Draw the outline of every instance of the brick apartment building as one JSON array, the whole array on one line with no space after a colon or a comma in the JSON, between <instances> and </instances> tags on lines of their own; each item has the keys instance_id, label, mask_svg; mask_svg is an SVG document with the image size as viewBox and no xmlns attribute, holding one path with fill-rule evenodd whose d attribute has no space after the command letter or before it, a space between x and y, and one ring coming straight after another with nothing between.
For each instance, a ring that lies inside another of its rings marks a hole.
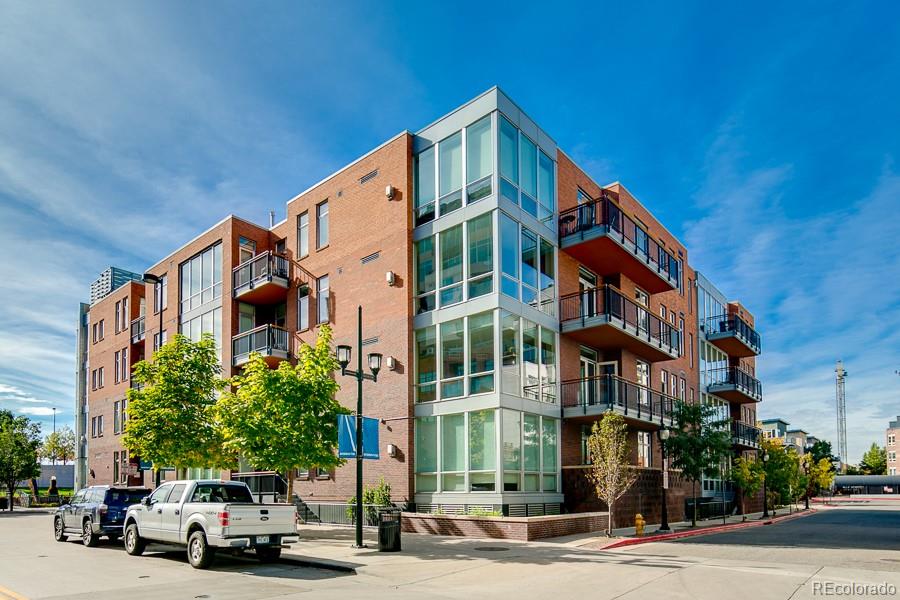
<instances>
[{"instance_id":1,"label":"brick apartment building","mask_svg":"<svg viewBox=\"0 0 900 600\"><path fill-rule=\"evenodd\" d=\"M900 446L897 439L900 439L900 415L897 418L889 422L889 425L886 431L886 442L885 446L887 463L887 475L896 475L900 474L900 462L897 457L897 451Z\"/></svg>"},{"instance_id":2,"label":"brick apartment building","mask_svg":"<svg viewBox=\"0 0 900 600\"><path fill-rule=\"evenodd\" d=\"M669 423L675 398L716 403L732 420L735 454L754 452L758 445L755 407L762 397L753 359L761 350L752 315L739 303L730 301L688 263L688 250L620 183L601 185L591 179L503 91L493 88L418 132L405 131L288 201L284 220L267 228L230 216L145 271L162 282L144 284L130 280L84 308L86 408L87 483L150 480L119 445L131 367L177 331L196 339L204 332L213 332L221 349L224 376L238 373L252 350L274 363L291 359L301 341L313 342L319 324L331 323L337 344L355 345L357 304L364 307L364 352L380 351L387 362L376 383L365 383L364 414L381 418L381 459L366 462L366 481L389 481L395 501L414 503L418 511L453 513L488 508L516 516L602 509L587 484L585 440L592 422L609 409L625 415L640 479L619 510L624 523L640 510L652 523L658 516L662 478L658 431ZM302 499L343 501L354 493L355 469L351 463L331 471L310 470L296 473L295 489ZM673 474L669 498L671 515L681 515L689 486ZM338 399L347 407L355 408L355 385L343 377ZM720 479L703 482L704 496L732 494ZM251 464L229 475L251 481Z\"/></svg>"}]
</instances>

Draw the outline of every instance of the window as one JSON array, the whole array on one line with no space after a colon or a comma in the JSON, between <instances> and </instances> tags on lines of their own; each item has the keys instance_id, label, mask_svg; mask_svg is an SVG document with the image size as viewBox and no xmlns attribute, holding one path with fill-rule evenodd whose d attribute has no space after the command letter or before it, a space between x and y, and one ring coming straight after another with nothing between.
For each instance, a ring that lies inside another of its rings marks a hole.
<instances>
[{"instance_id":1,"label":"window","mask_svg":"<svg viewBox=\"0 0 900 600\"><path fill-rule=\"evenodd\" d=\"M299 331L303 331L309 329L309 291L308 287L302 287L298 289L298 306L297 304L298 315L297 322Z\"/></svg>"},{"instance_id":2,"label":"window","mask_svg":"<svg viewBox=\"0 0 900 600\"><path fill-rule=\"evenodd\" d=\"M114 410L113 414L114 418L114 434L118 434L121 432L120 413L120 402L115 400L114 405Z\"/></svg>"},{"instance_id":3,"label":"window","mask_svg":"<svg viewBox=\"0 0 900 600\"><path fill-rule=\"evenodd\" d=\"M493 269L492 214L488 213L467 222L468 234L468 275L469 279L468 290L468 299L474 298L489 293L493 290Z\"/></svg>"},{"instance_id":4,"label":"window","mask_svg":"<svg viewBox=\"0 0 900 600\"><path fill-rule=\"evenodd\" d=\"M437 417L420 417L415 419L415 486L417 492L437 492L438 454L438 438Z\"/></svg>"},{"instance_id":5,"label":"window","mask_svg":"<svg viewBox=\"0 0 900 600\"><path fill-rule=\"evenodd\" d=\"M120 351L116 351L114 354L114 379L115 383L119 383L120 380L121 368Z\"/></svg>"},{"instance_id":6,"label":"window","mask_svg":"<svg viewBox=\"0 0 900 600\"><path fill-rule=\"evenodd\" d=\"M192 327L192 325L199 325L201 322L201 317L198 317L182 325L182 333L194 341L199 341L201 335L201 331L199 327ZM161 345L165 344L167 340L167 331L163 330L162 332L154 333L153 338L153 351L154 353L160 349ZM195 340L193 335L194 329L197 335ZM207 333L214 333L212 330Z\"/></svg>"},{"instance_id":7,"label":"window","mask_svg":"<svg viewBox=\"0 0 900 600\"><path fill-rule=\"evenodd\" d=\"M97 370L95 369L91 371L91 386L92 390L96 390L97 388Z\"/></svg>"},{"instance_id":8,"label":"window","mask_svg":"<svg viewBox=\"0 0 900 600\"><path fill-rule=\"evenodd\" d=\"M463 252L462 231L462 224L441 232L440 237L441 267L440 274L440 305L445 306L463 301L463 292L462 285L463 271L462 256Z\"/></svg>"},{"instance_id":9,"label":"window","mask_svg":"<svg viewBox=\"0 0 900 600\"><path fill-rule=\"evenodd\" d=\"M441 338L442 368L441 399L464 396L463 380L465 372L464 351L464 337L463 318L440 324Z\"/></svg>"},{"instance_id":10,"label":"window","mask_svg":"<svg viewBox=\"0 0 900 600\"><path fill-rule=\"evenodd\" d=\"M328 323L330 315L329 304L330 300L329 293L329 276L325 275L317 279L316 283L317 299L316 297L317 311L317 324Z\"/></svg>"},{"instance_id":11,"label":"window","mask_svg":"<svg viewBox=\"0 0 900 600\"><path fill-rule=\"evenodd\" d=\"M539 491L540 487L539 475L540 467L540 417L536 415L524 413L523 442L523 449L524 491Z\"/></svg>"},{"instance_id":12,"label":"window","mask_svg":"<svg viewBox=\"0 0 900 600\"><path fill-rule=\"evenodd\" d=\"M181 284L180 295L182 312L186 312L197 308L206 303L221 297L222 293L222 243L217 243L181 265Z\"/></svg>"},{"instance_id":13,"label":"window","mask_svg":"<svg viewBox=\"0 0 900 600\"><path fill-rule=\"evenodd\" d=\"M518 223L501 211L500 215L501 273L502 271L501 292L518 300L519 296L519 287L518 283L519 277L518 267L519 263L519 228Z\"/></svg>"},{"instance_id":14,"label":"window","mask_svg":"<svg viewBox=\"0 0 900 600\"><path fill-rule=\"evenodd\" d=\"M521 302L535 306L537 295L536 289L538 284L537 273L538 275L537 240L537 236L523 227L521 241L521 270L522 290Z\"/></svg>"},{"instance_id":15,"label":"window","mask_svg":"<svg viewBox=\"0 0 900 600\"><path fill-rule=\"evenodd\" d=\"M91 436L92 438L96 437L97 425L96 421L97 417L92 417L91 420Z\"/></svg>"},{"instance_id":16,"label":"window","mask_svg":"<svg viewBox=\"0 0 900 600\"><path fill-rule=\"evenodd\" d=\"M556 382L555 358L556 336L552 330L541 327L540 352L540 362L541 400L545 402L555 402Z\"/></svg>"},{"instance_id":17,"label":"window","mask_svg":"<svg viewBox=\"0 0 900 600\"><path fill-rule=\"evenodd\" d=\"M516 395L521 393L520 354L519 317L507 311L503 310L501 314L501 390Z\"/></svg>"},{"instance_id":18,"label":"window","mask_svg":"<svg viewBox=\"0 0 900 600\"><path fill-rule=\"evenodd\" d=\"M435 215L435 147L433 146L417 154L415 161L415 217L414 221L416 226L426 223L434 219Z\"/></svg>"},{"instance_id":19,"label":"window","mask_svg":"<svg viewBox=\"0 0 900 600\"><path fill-rule=\"evenodd\" d=\"M649 394L649 389L651 385L650 378L650 367L649 363L638 360L636 362L636 373L637 383L640 387L638 389L638 400L643 405L649 405L650 401Z\"/></svg>"},{"instance_id":20,"label":"window","mask_svg":"<svg viewBox=\"0 0 900 600\"><path fill-rule=\"evenodd\" d=\"M470 378L469 383L469 395L494 391L494 359L493 312L487 312L468 317Z\"/></svg>"},{"instance_id":21,"label":"window","mask_svg":"<svg viewBox=\"0 0 900 600\"><path fill-rule=\"evenodd\" d=\"M435 235L415 242L416 270L416 285L417 305L416 310L417 314L430 311L436 307L435 300L436 269L435 254Z\"/></svg>"},{"instance_id":22,"label":"window","mask_svg":"<svg viewBox=\"0 0 900 600\"><path fill-rule=\"evenodd\" d=\"M99 336L98 340L102 340L105 336L105 326L104 328L105 320L103 319L102 318L99 322L98 326Z\"/></svg>"},{"instance_id":23,"label":"window","mask_svg":"<svg viewBox=\"0 0 900 600\"><path fill-rule=\"evenodd\" d=\"M321 249L329 244L329 217L328 202L324 201L316 206L316 235L317 249Z\"/></svg>"},{"instance_id":24,"label":"window","mask_svg":"<svg viewBox=\"0 0 900 600\"><path fill-rule=\"evenodd\" d=\"M256 253L256 242L241 236L239 239L239 264L242 264L252 259Z\"/></svg>"},{"instance_id":25,"label":"window","mask_svg":"<svg viewBox=\"0 0 900 600\"><path fill-rule=\"evenodd\" d=\"M438 147L439 157L439 177L438 181L439 187L439 197L438 204L440 217L462 206L462 136L460 131L439 143Z\"/></svg>"},{"instance_id":26,"label":"window","mask_svg":"<svg viewBox=\"0 0 900 600\"><path fill-rule=\"evenodd\" d=\"M465 490L465 414L456 414L454 415L445 415L441 417L441 470L442 476L441 480L442 490L449 492L461 492Z\"/></svg>"},{"instance_id":27,"label":"window","mask_svg":"<svg viewBox=\"0 0 900 600\"><path fill-rule=\"evenodd\" d=\"M538 218L537 201L537 147L529 138L524 135L520 135L520 173L521 195L521 207L527 212L533 216Z\"/></svg>"},{"instance_id":28,"label":"window","mask_svg":"<svg viewBox=\"0 0 900 600\"><path fill-rule=\"evenodd\" d=\"M645 467L650 467L652 462L651 451L651 433L644 431L637 431L638 441L638 466Z\"/></svg>"},{"instance_id":29,"label":"window","mask_svg":"<svg viewBox=\"0 0 900 600\"><path fill-rule=\"evenodd\" d=\"M493 171L492 165L493 161L492 152L491 119L490 115L483 118L467 128L466 132L467 144L466 150L467 154L466 164L467 178L467 203L471 204L491 194L491 175Z\"/></svg>"},{"instance_id":30,"label":"window","mask_svg":"<svg viewBox=\"0 0 900 600\"><path fill-rule=\"evenodd\" d=\"M175 484L167 498L166 503L179 503L184 492L186 485L184 484Z\"/></svg>"},{"instance_id":31,"label":"window","mask_svg":"<svg viewBox=\"0 0 900 600\"><path fill-rule=\"evenodd\" d=\"M686 380L683 378L679 378L679 391L678 398L682 400L685 400L685 398Z\"/></svg>"},{"instance_id":32,"label":"window","mask_svg":"<svg viewBox=\"0 0 900 600\"><path fill-rule=\"evenodd\" d=\"M115 334L121 331L123 327L121 321L121 317L122 313L121 308L121 301L117 301L115 304Z\"/></svg>"},{"instance_id":33,"label":"window","mask_svg":"<svg viewBox=\"0 0 900 600\"><path fill-rule=\"evenodd\" d=\"M417 376L416 397L416 402L429 402L437 399L436 392L437 368L437 349L436 328L432 326L415 331L416 351L416 372Z\"/></svg>"},{"instance_id":34,"label":"window","mask_svg":"<svg viewBox=\"0 0 900 600\"><path fill-rule=\"evenodd\" d=\"M120 465L119 451L114 451L113 456L113 481L117 484L120 480L120 471L119 473Z\"/></svg>"},{"instance_id":35,"label":"window","mask_svg":"<svg viewBox=\"0 0 900 600\"><path fill-rule=\"evenodd\" d=\"M685 323L683 317L679 317L679 354L682 355L684 354L684 335Z\"/></svg>"},{"instance_id":36,"label":"window","mask_svg":"<svg viewBox=\"0 0 900 600\"><path fill-rule=\"evenodd\" d=\"M694 338L693 333L689 333L688 355L689 353L690 368L693 369L694 367Z\"/></svg>"},{"instance_id":37,"label":"window","mask_svg":"<svg viewBox=\"0 0 900 600\"><path fill-rule=\"evenodd\" d=\"M98 387L100 388L104 387L104 367L100 367L98 370Z\"/></svg>"},{"instance_id":38,"label":"window","mask_svg":"<svg viewBox=\"0 0 900 600\"><path fill-rule=\"evenodd\" d=\"M663 395L668 395L668 376L667 371L661 369L661 375L660 379L661 385L661 391Z\"/></svg>"},{"instance_id":39,"label":"window","mask_svg":"<svg viewBox=\"0 0 900 600\"><path fill-rule=\"evenodd\" d=\"M162 275L159 282L154 285L154 312L157 313L162 310L167 308L167 275Z\"/></svg>"},{"instance_id":40,"label":"window","mask_svg":"<svg viewBox=\"0 0 900 600\"><path fill-rule=\"evenodd\" d=\"M520 491L521 487L522 442L521 437L522 413L508 409L502 409L501 415L502 419L503 463L504 468L503 483L503 491L507 492L514 491Z\"/></svg>"},{"instance_id":41,"label":"window","mask_svg":"<svg viewBox=\"0 0 900 600\"><path fill-rule=\"evenodd\" d=\"M99 324L95 323L92 326L92 343L96 343L98 340L98 325Z\"/></svg>"},{"instance_id":42,"label":"window","mask_svg":"<svg viewBox=\"0 0 900 600\"><path fill-rule=\"evenodd\" d=\"M102 437L103 435L104 424L103 421L103 415L99 415L96 417L97 421L97 437Z\"/></svg>"},{"instance_id":43,"label":"window","mask_svg":"<svg viewBox=\"0 0 900 600\"><path fill-rule=\"evenodd\" d=\"M543 222L553 218L555 210L555 192L556 188L553 161L544 152L540 151L539 154L538 190L539 212L539 217Z\"/></svg>"},{"instance_id":44,"label":"window","mask_svg":"<svg viewBox=\"0 0 900 600\"><path fill-rule=\"evenodd\" d=\"M495 491L496 483L496 409L491 409L469 413L469 487L470 491Z\"/></svg>"},{"instance_id":45,"label":"window","mask_svg":"<svg viewBox=\"0 0 900 600\"><path fill-rule=\"evenodd\" d=\"M307 256L309 252L309 217L308 212L304 212L297 217L298 241L298 245L297 252L298 258L303 258Z\"/></svg>"},{"instance_id":46,"label":"window","mask_svg":"<svg viewBox=\"0 0 900 600\"><path fill-rule=\"evenodd\" d=\"M120 402L120 406L121 430L123 433L125 430L125 425L127 421L127 398L123 398Z\"/></svg>"},{"instance_id":47,"label":"window","mask_svg":"<svg viewBox=\"0 0 900 600\"><path fill-rule=\"evenodd\" d=\"M546 492L553 492L557 491L557 479L556 475L557 467L557 420L547 417L542 417L542 424L541 442L542 452L542 489Z\"/></svg>"},{"instance_id":48,"label":"window","mask_svg":"<svg viewBox=\"0 0 900 600\"><path fill-rule=\"evenodd\" d=\"M518 154L518 130L506 118L500 116L500 155L501 195L514 203L518 204L519 163Z\"/></svg>"}]
</instances>

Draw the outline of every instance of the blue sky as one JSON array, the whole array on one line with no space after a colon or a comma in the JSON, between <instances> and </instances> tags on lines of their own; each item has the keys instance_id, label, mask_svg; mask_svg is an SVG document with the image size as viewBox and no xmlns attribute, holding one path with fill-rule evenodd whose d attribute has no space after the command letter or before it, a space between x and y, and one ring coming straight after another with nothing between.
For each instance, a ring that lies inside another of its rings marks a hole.
<instances>
[{"instance_id":1,"label":"blue sky","mask_svg":"<svg viewBox=\"0 0 900 600\"><path fill-rule=\"evenodd\" d=\"M850 375L847 386L850 459L854 462L900 410L900 225L900 77L900 9L889 3L798 3L741 8L730 3L585 4L467 3L18 3L0 0L0 244L6 258L0 265L0 404L49 422L50 406L59 407L58 422L72 422L75 316L92 280L109 263L139 271L230 212L265 224L269 208L281 215L291 196L403 129L415 130L497 83L601 183L619 179L688 244L694 266L756 313L765 348L758 367L766 390L760 416L779 416L822 437L834 439L833 362L842 356Z\"/></svg>"}]
</instances>

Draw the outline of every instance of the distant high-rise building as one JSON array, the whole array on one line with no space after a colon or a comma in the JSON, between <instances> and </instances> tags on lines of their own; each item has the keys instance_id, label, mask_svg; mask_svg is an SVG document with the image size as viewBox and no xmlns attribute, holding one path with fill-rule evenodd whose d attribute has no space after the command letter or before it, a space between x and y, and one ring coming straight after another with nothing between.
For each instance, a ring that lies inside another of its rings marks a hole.
<instances>
[{"instance_id":1,"label":"distant high-rise building","mask_svg":"<svg viewBox=\"0 0 900 600\"><path fill-rule=\"evenodd\" d=\"M91 284L90 295L90 303L93 304L105 297L129 281L142 281L142 274L135 273L121 268L111 266L101 273L99 277Z\"/></svg>"},{"instance_id":2,"label":"distant high-rise building","mask_svg":"<svg viewBox=\"0 0 900 600\"><path fill-rule=\"evenodd\" d=\"M887 461L887 471L888 475L897 475L900 468L900 463L897 458L898 438L900 438L900 415L897 418L889 422L889 425L886 431L886 442L885 446Z\"/></svg>"}]
</instances>

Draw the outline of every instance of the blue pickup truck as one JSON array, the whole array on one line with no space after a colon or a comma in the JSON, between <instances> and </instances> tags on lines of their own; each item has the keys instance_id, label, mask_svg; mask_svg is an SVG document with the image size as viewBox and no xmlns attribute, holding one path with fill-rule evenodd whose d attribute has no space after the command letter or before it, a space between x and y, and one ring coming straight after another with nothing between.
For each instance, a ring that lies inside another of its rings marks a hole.
<instances>
[{"instance_id":1,"label":"blue pickup truck","mask_svg":"<svg viewBox=\"0 0 900 600\"><path fill-rule=\"evenodd\" d=\"M62 505L56 510L53 520L54 538L60 542L66 541L69 535L79 536L85 546L92 547L98 545L100 536L104 536L111 540L116 540L122 536L125 517L128 507L134 504L138 504L152 492L149 488L101 485L88 487L77 492L72 498L69 504Z\"/></svg>"}]
</instances>

